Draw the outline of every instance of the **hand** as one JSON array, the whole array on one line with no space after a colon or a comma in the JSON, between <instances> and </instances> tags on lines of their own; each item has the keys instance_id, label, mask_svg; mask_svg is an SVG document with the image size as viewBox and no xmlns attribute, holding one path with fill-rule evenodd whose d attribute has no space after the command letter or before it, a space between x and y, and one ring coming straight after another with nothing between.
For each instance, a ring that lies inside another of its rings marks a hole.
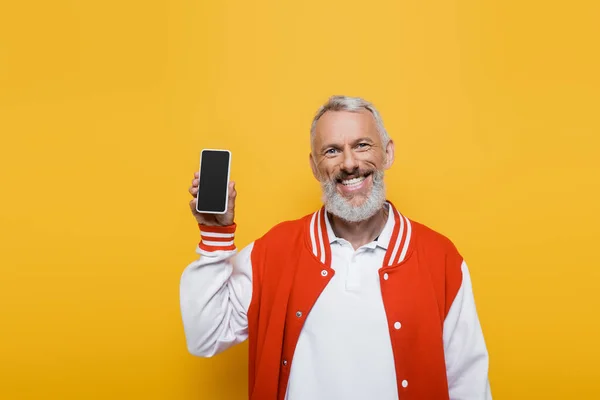
<instances>
[{"instance_id":1,"label":"hand","mask_svg":"<svg viewBox=\"0 0 600 400\"><path fill-rule=\"evenodd\" d=\"M235 182L229 182L228 195L228 208L226 214L214 214L200 213L196 210L197 196L199 184L199 173L195 171L193 180L188 192L194 197L189 203L192 213L199 224L210 226L228 226L234 224L234 219L235 201L237 193L235 189Z\"/></svg>"}]
</instances>

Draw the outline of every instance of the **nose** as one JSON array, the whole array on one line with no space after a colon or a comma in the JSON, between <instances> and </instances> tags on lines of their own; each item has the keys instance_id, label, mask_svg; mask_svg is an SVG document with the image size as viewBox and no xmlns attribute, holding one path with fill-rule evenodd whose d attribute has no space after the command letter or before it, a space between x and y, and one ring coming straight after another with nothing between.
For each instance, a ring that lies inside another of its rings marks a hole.
<instances>
[{"instance_id":1,"label":"nose","mask_svg":"<svg viewBox=\"0 0 600 400\"><path fill-rule=\"evenodd\" d=\"M354 153L351 149L346 149L343 154L341 169L347 173L351 173L355 171L358 167L358 161Z\"/></svg>"}]
</instances>

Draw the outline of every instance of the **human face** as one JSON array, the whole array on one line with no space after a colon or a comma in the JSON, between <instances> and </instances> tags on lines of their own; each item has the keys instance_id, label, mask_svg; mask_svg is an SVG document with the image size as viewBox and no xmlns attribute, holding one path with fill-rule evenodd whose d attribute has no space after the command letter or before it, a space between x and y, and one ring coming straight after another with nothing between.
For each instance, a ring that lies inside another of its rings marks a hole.
<instances>
[{"instance_id":1,"label":"human face","mask_svg":"<svg viewBox=\"0 0 600 400\"><path fill-rule=\"evenodd\" d=\"M391 140L384 149L373 115L367 110L359 112L335 111L328 111L317 122L312 154L310 158L313 175L323 184L326 200L331 200L333 196L343 199L347 206L355 208L366 204L373 192L374 185L379 181L374 176L377 171L382 178L384 170L389 168L393 162L394 156L394 146ZM335 193L326 191L327 187L335 189Z\"/></svg>"}]
</instances>

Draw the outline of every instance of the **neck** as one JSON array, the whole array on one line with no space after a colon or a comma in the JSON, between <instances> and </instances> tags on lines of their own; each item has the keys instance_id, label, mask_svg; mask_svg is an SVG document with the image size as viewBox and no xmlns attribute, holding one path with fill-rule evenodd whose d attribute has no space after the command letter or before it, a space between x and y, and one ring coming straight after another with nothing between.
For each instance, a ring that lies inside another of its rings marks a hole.
<instances>
[{"instance_id":1,"label":"neck","mask_svg":"<svg viewBox=\"0 0 600 400\"><path fill-rule=\"evenodd\" d=\"M364 245L371 242L378 237L384 228L388 218L388 206L384 205L375 215L366 220L358 222L348 222L332 214L328 214L332 228L336 236L344 239L351 243L355 250Z\"/></svg>"}]
</instances>

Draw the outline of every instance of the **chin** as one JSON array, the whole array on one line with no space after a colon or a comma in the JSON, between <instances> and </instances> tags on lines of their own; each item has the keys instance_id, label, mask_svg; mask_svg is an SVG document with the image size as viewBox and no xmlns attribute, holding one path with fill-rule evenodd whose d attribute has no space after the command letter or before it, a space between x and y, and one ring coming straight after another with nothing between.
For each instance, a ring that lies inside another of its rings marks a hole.
<instances>
[{"instance_id":1,"label":"chin","mask_svg":"<svg viewBox=\"0 0 600 400\"><path fill-rule=\"evenodd\" d=\"M356 195L349 198L345 196L341 196L348 204L349 205L353 207L360 207L364 205L367 201L369 196L360 195Z\"/></svg>"}]
</instances>

